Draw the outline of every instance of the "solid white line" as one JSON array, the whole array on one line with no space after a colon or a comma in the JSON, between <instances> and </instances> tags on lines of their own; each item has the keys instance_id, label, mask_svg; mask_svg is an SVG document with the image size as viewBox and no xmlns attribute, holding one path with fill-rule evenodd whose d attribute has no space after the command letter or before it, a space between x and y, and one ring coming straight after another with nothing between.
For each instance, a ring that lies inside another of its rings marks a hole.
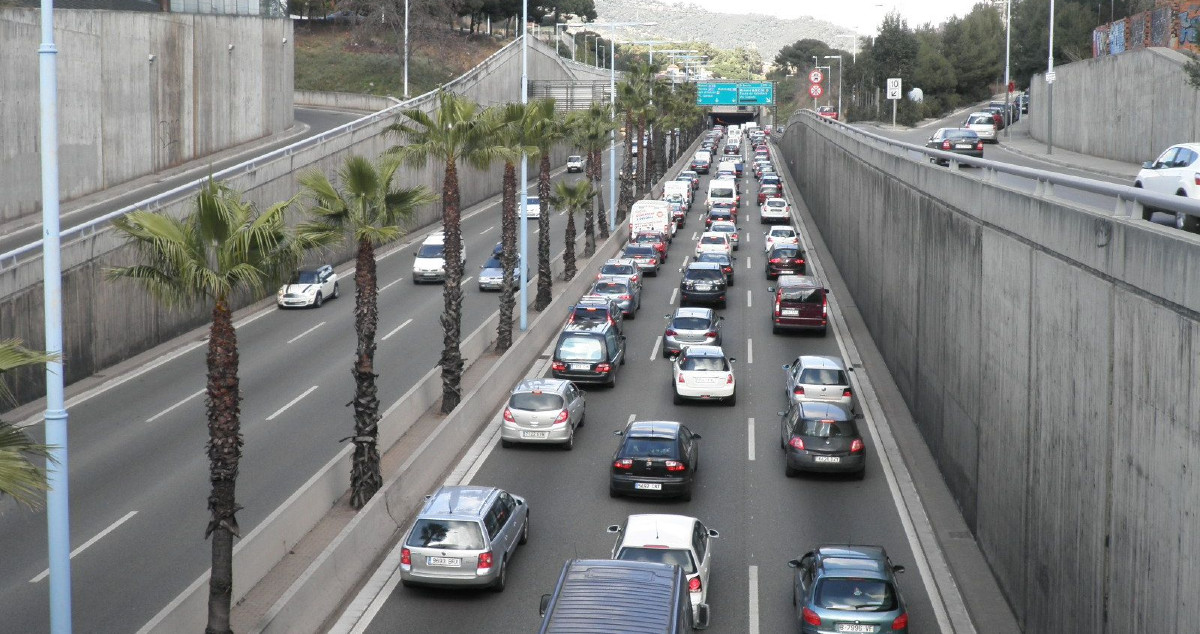
<instances>
[{"instance_id":1,"label":"solid white line","mask_svg":"<svg viewBox=\"0 0 1200 634\"><path fill-rule=\"evenodd\" d=\"M398 332L414 320L410 318L391 331L382 338L382 340L386 340Z\"/></svg>"},{"instance_id":2,"label":"solid white line","mask_svg":"<svg viewBox=\"0 0 1200 634\"><path fill-rule=\"evenodd\" d=\"M378 292L381 292L387 289L404 280L405 278L402 277L387 284L381 288L380 288Z\"/></svg>"},{"instance_id":3,"label":"solid white line","mask_svg":"<svg viewBox=\"0 0 1200 634\"><path fill-rule=\"evenodd\" d=\"M753 361L753 344L752 339L748 338L747 343L747 363L752 365Z\"/></svg>"},{"instance_id":4,"label":"solid white line","mask_svg":"<svg viewBox=\"0 0 1200 634\"><path fill-rule=\"evenodd\" d=\"M673 289L671 297L669 303L670 305L674 305L678 296L678 287L677 287Z\"/></svg>"},{"instance_id":5,"label":"solid white line","mask_svg":"<svg viewBox=\"0 0 1200 634\"><path fill-rule=\"evenodd\" d=\"M654 344L649 358L652 362L656 359L658 352L661 347L663 335L657 336Z\"/></svg>"},{"instance_id":6,"label":"solid white line","mask_svg":"<svg viewBox=\"0 0 1200 634\"><path fill-rule=\"evenodd\" d=\"M748 461L755 461L755 418L751 417L748 420Z\"/></svg>"},{"instance_id":7,"label":"solid white line","mask_svg":"<svg viewBox=\"0 0 1200 634\"><path fill-rule=\"evenodd\" d=\"M483 235L489 232L495 228L494 224L493 226L490 226L486 229L480 232L480 235Z\"/></svg>"},{"instance_id":8,"label":"solid white line","mask_svg":"<svg viewBox=\"0 0 1200 634\"><path fill-rule=\"evenodd\" d=\"M146 420L148 424L168 413L176 409L184 404L188 401L204 393L206 389L202 389L188 396L171 406L158 413Z\"/></svg>"},{"instance_id":9,"label":"solid white line","mask_svg":"<svg viewBox=\"0 0 1200 634\"><path fill-rule=\"evenodd\" d=\"M748 610L749 615L748 634L758 634L759 630L759 612L758 589L758 567L752 564L749 568L749 587Z\"/></svg>"},{"instance_id":10,"label":"solid white line","mask_svg":"<svg viewBox=\"0 0 1200 634\"><path fill-rule=\"evenodd\" d=\"M746 303L748 308L752 306L752 294L750 290L747 290L746 295L747 302Z\"/></svg>"},{"instance_id":11,"label":"solid white line","mask_svg":"<svg viewBox=\"0 0 1200 634\"><path fill-rule=\"evenodd\" d=\"M302 399L318 388L318 386L314 385L272 414L264 420L270 421L273 420Z\"/></svg>"},{"instance_id":12,"label":"solid white line","mask_svg":"<svg viewBox=\"0 0 1200 634\"><path fill-rule=\"evenodd\" d=\"M69 556L72 559L89 547L114 530L122 524L137 514L137 511L131 511L110 525L92 538L72 551ZM49 576L49 569L43 571L29 581L31 583L37 583Z\"/></svg>"},{"instance_id":13,"label":"solid white line","mask_svg":"<svg viewBox=\"0 0 1200 634\"><path fill-rule=\"evenodd\" d=\"M288 344L292 343L306 335L312 332L318 328L326 324L327 322L323 321L294 337L286 342Z\"/></svg>"}]
</instances>

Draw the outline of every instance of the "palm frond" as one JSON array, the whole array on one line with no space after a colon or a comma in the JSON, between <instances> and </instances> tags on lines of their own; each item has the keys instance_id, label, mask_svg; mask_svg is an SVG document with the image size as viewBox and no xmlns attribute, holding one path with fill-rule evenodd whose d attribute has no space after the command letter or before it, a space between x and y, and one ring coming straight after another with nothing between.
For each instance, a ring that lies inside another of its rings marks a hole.
<instances>
[{"instance_id":1,"label":"palm frond","mask_svg":"<svg viewBox=\"0 0 1200 634\"><path fill-rule=\"evenodd\" d=\"M34 442L21 430L10 424L0 421L0 496L8 496L32 510L40 509L42 500L41 494L47 487L44 472L32 462L30 458L44 458L50 460L49 447Z\"/></svg>"}]
</instances>

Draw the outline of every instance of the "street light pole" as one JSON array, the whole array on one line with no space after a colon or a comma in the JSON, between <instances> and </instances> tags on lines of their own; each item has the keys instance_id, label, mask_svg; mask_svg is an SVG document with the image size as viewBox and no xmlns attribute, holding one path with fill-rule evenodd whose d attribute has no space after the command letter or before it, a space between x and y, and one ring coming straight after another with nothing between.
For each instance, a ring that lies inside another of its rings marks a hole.
<instances>
[{"instance_id":1,"label":"street light pole","mask_svg":"<svg viewBox=\"0 0 1200 634\"><path fill-rule=\"evenodd\" d=\"M836 59L839 63L839 82L838 86L839 90L838 97L838 109L837 111L839 120L844 120L844 115L842 109L842 56L840 55L824 56L824 59Z\"/></svg>"},{"instance_id":2,"label":"street light pole","mask_svg":"<svg viewBox=\"0 0 1200 634\"><path fill-rule=\"evenodd\" d=\"M1005 57L1004 90L1005 88L1005 123L1004 134L1007 139L1009 136L1009 128L1011 125L1010 106L1010 64L1011 42L1011 0L1006 0L1005 5L1005 28L1006 34Z\"/></svg>"},{"instance_id":3,"label":"street light pole","mask_svg":"<svg viewBox=\"0 0 1200 634\"><path fill-rule=\"evenodd\" d=\"M1047 117L1046 121L1047 155L1052 154L1053 126L1053 93L1054 65L1053 61L1054 19L1054 0L1050 0L1049 10L1050 12L1049 31L1048 54L1048 68L1046 77L1047 85Z\"/></svg>"},{"instance_id":4,"label":"street light pole","mask_svg":"<svg viewBox=\"0 0 1200 634\"><path fill-rule=\"evenodd\" d=\"M617 227L616 222L617 195L616 184L617 165L616 160L616 106L615 83L615 62L610 70L610 93L612 129L610 131L610 148L609 219L609 229L610 235L616 232ZM615 60L615 37L610 39L610 54Z\"/></svg>"},{"instance_id":5,"label":"street light pole","mask_svg":"<svg viewBox=\"0 0 1200 634\"><path fill-rule=\"evenodd\" d=\"M520 214L519 222L520 254L516 267L520 282L519 303L520 307L519 316L519 327L521 331L527 330L527 313L528 309L527 294L528 279L526 275L527 267L528 225L528 198L527 194L528 184L528 156L522 151L521 163ZM528 104L528 0L522 0L522 47L521 70L521 102L524 107Z\"/></svg>"},{"instance_id":6,"label":"street light pole","mask_svg":"<svg viewBox=\"0 0 1200 634\"><path fill-rule=\"evenodd\" d=\"M409 97L409 87L408 83L409 73L409 0L405 0L404 27L404 64L403 87L403 96L406 101Z\"/></svg>"}]
</instances>

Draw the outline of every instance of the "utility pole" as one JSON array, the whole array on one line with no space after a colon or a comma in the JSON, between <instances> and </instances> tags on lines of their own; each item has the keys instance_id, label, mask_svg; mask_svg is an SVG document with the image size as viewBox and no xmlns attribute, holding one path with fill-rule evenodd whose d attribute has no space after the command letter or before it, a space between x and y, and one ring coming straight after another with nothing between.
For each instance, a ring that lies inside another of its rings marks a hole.
<instances>
[{"instance_id":1,"label":"utility pole","mask_svg":"<svg viewBox=\"0 0 1200 634\"><path fill-rule=\"evenodd\" d=\"M1053 58L1054 22L1054 0L1050 0L1049 10L1050 12L1049 31L1048 54L1048 68L1046 76L1047 88L1047 116L1046 123L1047 155L1052 154L1053 126L1053 84L1055 79Z\"/></svg>"},{"instance_id":2,"label":"utility pole","mask_svg":"<svg viewBox=\"0 0 1200 634\"><path fill-rule=\"evenodd\" d=\"M1011 42L1011 0L1006 0L1005 5L1005 30L1006 34L1005 57L1004 87L1005 93L1005 122L1004 134L1007 139L1009 136L1009 128L1011 125L1010 106L1010 64Z\"/></svg>"}]
</instances>

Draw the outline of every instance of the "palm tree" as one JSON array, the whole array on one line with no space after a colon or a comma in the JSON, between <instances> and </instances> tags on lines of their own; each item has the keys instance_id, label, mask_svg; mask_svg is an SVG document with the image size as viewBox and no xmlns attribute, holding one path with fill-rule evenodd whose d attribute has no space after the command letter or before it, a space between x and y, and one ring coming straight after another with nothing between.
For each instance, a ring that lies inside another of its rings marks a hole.
<instances>
[{"instance_id":1,"label":"palm tree","mask_svg":"<svg viewBox=\"0 0 1200 634\"><path fill-rule=\"evenodd\" d=\"M600 104L593 104L589 111L575 111L569 118L568 126L572 143L587 156L587 177L593 184L593 189L597 192L595 206L595 221L599 224L600 239L608 239L608 227L601 193L602 165L603 150L607 147L612 126L611 113ZM595 248L595 238L592 232L592 211L585 213L585 255L591 255Z\"/></svg>"},{"instance_id":2,"label":"palm tree","mask_svg":"<svg viewBox=\"0 0 1200 634\"><path fill-rule=\"evenodd\" d=\"M311 203L307 210L311 220L298 226L298 233L310 242L328 245L344 243L349 235L356 242L355 293L355 326L357 346L351 370L355 381L355 392L353 400L355 429L351 476L351 506L360 510L382 485L380 459L377 447L379 408L374 368L378 314L375 245L391 242L404 234L402 224L411 218L418 206L431 202L433 198L423 187L401 188L396 186L395 174L399 164L393 160L385 160L376 165L364 157L352 155L347 157L338 173L339 190L319 169L305 172L297 177Z\"/></svg>"},{"instance_id":3,"label":"palm tree","mask_svg":"<svg viewBox=\"0 0 1200 634\"><path fill-rule=\"evenodd\" d=\"M231 300L238 294L249 291L260 297L270 285L277 283L295 266L304 250L313 246L291 235L284 218L293 201L278 203L260 213L252 202L242 201L241 194L209 179L196 196L193 212L180 219L147 211L134 211L112 222L138 254L141 263L107 270L108 280L124 278L137 282L168 308L210 306L212 319L208 343L206 403L209 434L207 446L212 489L207 503L211 516L204 536L213 538L207 634L230 633L233 537L241 536L235 514L241 507L236 503L235 488L241 455L239 361L236 332L233 324Z\"/></svg>"},{"instance_id":4,"label":"palm tree","mask_svg":"<svg viewBox=\"0 0 1200 634\"><path fill-rule=\"evenodd\" d=\"M623 221L627 216L633 201L634 161L632 150L632 143L636 133L634 126L634 112L640 108L638 91L635 85L627 80L618 85L616 98L618 109L624 114L624 131L625 141L623 149L622 167L620 173L620 186L618 210L618 218Z\"/></svg>"},{"instance_id":5,"label":"palm tree","mask_svg":"<svg viewBox=\"0 0 1200 634\"><path fill-rule=\"evenodd\" d=\"M32 459L51 459L49 446L36 443L20 429L0 420L0 497L8 496L33 511L42 507L41 493L46 490L46 479L43 471L34 463ZM54 359L54 355L48 355L25 349L19 340L0 340L0 378L8 371L25 366L45 363ZM15 401L4 383L0 382L0 398L15 405Z\"/></svg>"},{"instance_id":6,"label":"palm tree","mask_svg":"<svg viewBox=\"0 0 1200 634\"><path fill-rule=\"evenodd\" d=\"M564 209L567 215L567 223L565 237L564 262L564 279L569 281L574 277L577 271L576 266L575 247L576 233L574 219L575 213L587 209L590 204L590 199L596 194L590 182L584 179L580 179L573 182L559 181L555 183L553 200L556 207Z\"/></svg>"},{"instance_id":7,"label":"palm tree","mask_svg":"<svg viewBox=\"0 0 1200 634\"><path fill-rule=\"evenodd\" d=\"M540 200L549 200L551 196L551 168L550 155L552 147L566 137L567 131L564 117L557 112L554 98L548 98L531 102L527 111L528 121L525 127L528 133L528 142L537 147L540 159L539 164L538 191ZM538 258L538 284L535 309L541 311L552 302L552 278L550 254L550 217L547 212L539 215Z\"/></svg>"},{"instance_id":8,"label":"palm tree","mask_svg":"<svg viewBox=\"0 0 1200 634\"><path fill-rule=\"evenodd\" d=\"M526 125L529 120L527 105L512 103L488 109L486 113L496 131L496 143L503 148L504 174L502 183L501 258L503 274L499 305L499 318L495 350L501 353L511 348L513 337L513 311L515 303L516 277L518 271L526 268L525 263L518 263L516 258L517 226L517 180L515 163L521 159L523 153L534 155L538 149L527 145L526 138L529 134ZM542 213L538 217L548 217L549 213Z\"/></svg>"},{"instance_id":9,"label":"palm tree","mask_svg":"<svg viewBox=\"0 0 1200 634\"><path fill-rule=\"evenodd\" d=\"M432 115L418 109L406 109L401 114L402 120L388 127L388 131L399 136L404 144L390 148L387 152L414 166L423 166L431 159L443 162L444 174L441 196L446 270L444 292L444 310L440 320L443 328L443 352L439 363L442 368L443 392L441 412L448 415L461 401L461 381L464 364L461 351L463 253L462 246L460 195L458 180L458 168L460 161L479 170L487 169L504 151L495 141L495 122L485 118L479 106L464 97L442 90L437 94L437 107Z\"/></svg>"}]
</instances>

